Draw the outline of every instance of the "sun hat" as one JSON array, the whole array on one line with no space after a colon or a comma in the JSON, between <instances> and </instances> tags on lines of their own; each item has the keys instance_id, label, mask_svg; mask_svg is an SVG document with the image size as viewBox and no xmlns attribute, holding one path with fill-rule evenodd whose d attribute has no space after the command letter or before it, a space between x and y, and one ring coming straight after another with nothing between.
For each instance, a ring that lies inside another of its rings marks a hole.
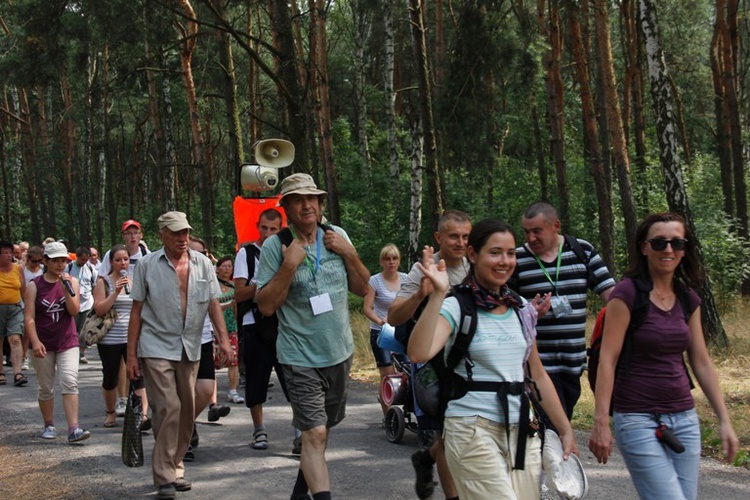
<instances>
[{"instance_id":1,"label":"sun hat","mask_svg":"<svg viewBox=\"0 0 750 500\"><path fill-rule=\"evenodd\" d=\"M135 226L139 231L141 230L141 226L139 222L135 220L131 219L126 221L122 224L121 231L124 231L123 232L128 228L132 226Z\"/></svg>"},{"instance_id":2,"label":"sun hat","mask_svg":"<svg viewBox=\"0 0 750 500\"><path fill-rule=\"evenodd\" d=\"M62 257L68 258L69 254L66 247L63 243L54 241L47 244L44 248L44 255L49 259L61 258Z\"/></svg>"},{"instance_id":3,"label":"sun hat","mask_svg":"<svg viewBox=\"0 0 750 500\"><path fill-rule=\"evenodd\" d=\"M547 481L551 489L562 498L577 500L585 498L588 492L588 481L582 464L577 456L571 452L567 460L563 460L563 448L559 436L552 429L546 429L542 454L543 468L547 475Z\"/></svg>"},{"instance_id":4,"label":"sun hat","mask_svg":"<svg viewBox=\"0 0 750 500\"><path fill-rule=\"evenodd\" d=\"M281 185L281 199L291 194L308 195L327 195L326 191L318 189L313 179L309 174L301 173L295 173L282 180Z\"/></svg>"},{"instance_id":5,"label":"sun hat","mask_svg":"<svg viewBox=\"0 0 750 500\"><path fill-rule=\"evenodd\" d=\"M187 229L193 229L189 224L185 213L177 211L171 211L160 216L157 220L158 227L160 230L166 228L174 232L178 232Z\"/></svg>"}]
</instances>

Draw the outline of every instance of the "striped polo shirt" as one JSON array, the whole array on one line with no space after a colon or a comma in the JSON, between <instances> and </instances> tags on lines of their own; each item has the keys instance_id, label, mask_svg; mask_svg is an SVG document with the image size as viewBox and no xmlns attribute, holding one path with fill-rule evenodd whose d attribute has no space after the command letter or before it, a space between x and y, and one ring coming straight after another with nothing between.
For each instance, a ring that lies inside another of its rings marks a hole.
<instances>
[{"instance_id":1,"label":"striped polo shirt","mask_svg":"<svg viewBox=\"0 0 750 500\"><path fill-rule=\"evenodd\" d=\"M539 318L537 325L537 347L543 364L549 373L567 373L579 376L586 362L586 345L585 338L587 289L599 294L614 286L615 282L602 259L590 243L581 239L577 239L589 259L588 267L578 257L566 241L563 245L559 271L557 271L557 257L551 262L541 261L546 270L546 275L531 250L524 246L517 248L517 265L509 285L522 296L530 300L537 294L543 295L548 292L568 298L573 312L557 320L551 308L544 316Z\"/></svg>"}]
</instances>

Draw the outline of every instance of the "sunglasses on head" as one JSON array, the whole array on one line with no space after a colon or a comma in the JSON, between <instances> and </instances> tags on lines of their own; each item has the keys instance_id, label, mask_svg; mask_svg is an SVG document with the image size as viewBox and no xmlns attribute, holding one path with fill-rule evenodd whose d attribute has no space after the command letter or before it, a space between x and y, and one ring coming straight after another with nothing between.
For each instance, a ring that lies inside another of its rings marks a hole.
<instances>
[{"instance_id":1,"label":"sunglasses on head","mask_svg":"<svg viewBox=\"0 0 750 500\"><path fill-rule=\"evenodd\" d=\"M647 240L653 250L658 251L662 251L666 249L667 244L671 244L670 245L673 251L681 251L685 249L688 240L684 238L675 238L670 240L663 238L653 238Z\"/></svg>"}]
</instances>

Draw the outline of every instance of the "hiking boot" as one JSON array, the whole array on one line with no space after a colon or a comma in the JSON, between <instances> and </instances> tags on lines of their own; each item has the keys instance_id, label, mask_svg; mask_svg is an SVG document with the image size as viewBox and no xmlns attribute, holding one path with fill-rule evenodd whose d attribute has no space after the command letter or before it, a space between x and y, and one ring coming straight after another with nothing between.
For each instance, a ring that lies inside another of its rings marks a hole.
<instances>
[{"instance_id":1,"label":"hiking boot","mask_svg":"<svg viewBox=\"0 0 750 500\"><path fill-rule=\"evenodd\" d=\"M214 422L218 421L222 417L226 417L230 413L231 409L230 407L225 405L219 404L214 404L209 407L208 414L208 422Z\"/></svg>"},{"instance_id":2,"label":"hiking boot","mask_svg":"<svg viewBox=\"0 0 750 500\"><path fill-rule=\"evenodd\" d=\"M191 490L192 486L192 484L188 481L183 478L178 478L173 484L177 492L182 492Z\"/></svg>"},{"instance_id":3,"label":"hiking boot","mask_svg":"<svg viewBox=\"0 0 750 500\"><path fill-rule=\"evenodd\" d=\"M51 426L46 426L40 437L44 439L50 439L48 440L55 439L57 436L57 432L55 428L56 427L49 425Z\"/></svg>"},{"instance_id":4,"label":"hiking boot","mask_svg":"<svg viewBox=\"0 0 750 500\"><path fill-rule=\"evenodd\" d=\"M415 489L418 498L423 500L431 497L434 492L436 484L434 477L433 466L435 462L430 455L428 449L419 450L412 454L411 459L416 474Z\"/></svg>"},{"instance_id":5,"label":"hiking boot","mask_svg":"<svg viewBox=\"0 0 750 500\"><path fill-rule=\"evenodd\" d=\"M171 500L176 498L176 488L173 483L169 483L161 486L159 486L156 498L159 500Z\"/></svg>"},{"instance_id":6,"label":"hiking boot","mask_svg":"<svg viewBox=\"0 0 750 500\"><path fill-rule=\"evenodd\" d=\"M75 430L71 432L68 436L68 443L72 444L73 443L77 443L88 439L91 435L89 431L80 428L76 428Z\"/></svg>"}]
</instances>

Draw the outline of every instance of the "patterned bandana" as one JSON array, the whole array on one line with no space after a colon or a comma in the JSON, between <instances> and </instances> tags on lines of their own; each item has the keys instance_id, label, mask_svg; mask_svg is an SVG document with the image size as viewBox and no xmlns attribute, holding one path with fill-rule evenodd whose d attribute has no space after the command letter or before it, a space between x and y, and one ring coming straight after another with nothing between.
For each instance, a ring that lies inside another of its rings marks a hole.
<instances>
[{"instance_id":1,"label":"patterned bandana","mask_svg":"<svg viewBox=\"0 0 750 500\"><path fill-rule=\"evenodd\" d=\"M510 308L518 308L522 306L511 294L507 284L502 285L498 294L480 286L472 274L467 283L472 291L475 304L478 307L487 310L492 310L501 305L504 305Z\"/></svg>"}]
</instances>

